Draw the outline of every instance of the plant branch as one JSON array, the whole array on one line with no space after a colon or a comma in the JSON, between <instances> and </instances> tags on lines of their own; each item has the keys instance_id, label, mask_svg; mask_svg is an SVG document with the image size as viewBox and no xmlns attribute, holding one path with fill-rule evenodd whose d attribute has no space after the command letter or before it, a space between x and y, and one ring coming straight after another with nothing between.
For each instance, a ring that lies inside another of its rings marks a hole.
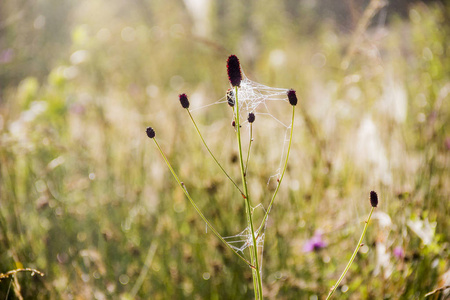
<instances>
[{"instance_id":1,"label":"plant branch","mask_svg":"<svg viewBox=\"0 0 450 300\"><path fill-rule=\"evenodd\" d=\"M241 255L227 243L224 239L212 225L207 218L206 218L190 196L185 186L179 179L168 160L164 154L156 139L157 138L152 138L152 139L155 143L166 164L167 165L178 184L182 189L184 193L189 200L196 211L211 230L220 240L240 258L252 268L256 267Z\"/></svg>"},{"instance_id":2,"label":"plant branch","mask_svg":"<svg viewBox=\"0 0 450 300\"><path fill-rule=\"evenodd\" d=\"M336 283L331 289L330 292L327 297L326 300L330 299L333 294L345 276L350 267L354 260L361 246L363 246L362 241L364 237L368 227L369 223L371 217L375 207L372 207L367 220L365 223L364 229L356 247L345 269Z\"/></svg>"},{"instance_id":3,"label":"plant branch","mask_svg":"<svg viewBox=\"0 0 450 300\"><path fill-rule=\"evenodd\" d=\"M252 214L251 207L245 173L243 157L240 130L239 106L238 95L238 88L236 85L235 90L235 118L236 132L238 144L239 152L240 167L243 187L248 225L250 229L252 239L253 247L250 247L253 249L252 262L255 266L258 286L258 291L255 291L255 299L263 300L262 284L260 271L257 252L257 245L252 218Z\"/></svg>"},{"instance_id":4,"label":"plant branch","mask_svg":"<svg viewBox=\"0 0 450 300\"><path fill-rule=\"evenodd\" d=\"M439 292L446 290L444 289L449 289L450 287L450 285L446 285L446 286L441 287L434 290L424 295L424 297L427 297Z\"/></svg>"},{"instance_id":5,"label":"plant branch","mask_svg":"<svg viewBox=\"0 0 450 300\"><path fill-rule=\"evenodd\" d=\"M195 121L189 109L186 109L191 119L198 134L204 145L215 162L219 167L225 175L233 184L239 191L241 194L242 196L243 194L243 192L235 182L224 169L213 154L209 147L207 145Z\"/></svg>"},{"instance_id":6,"label":"plant branch","mask_svg":"<svg viewBox=\"0 0 450 300\"><path fill-rule=\"evenodd\" d=\"M277 180L278 182L277 186L271 200L260 226L263 226L267 219L273 205L274 200L278 192L283 178L287 168L287 165L290 153L291 146L293 138L294 116L295 118L295 106L291 106L293 107L292 113L292 117L290 135L289 143L285 162L282 173L279 179Z\"/></svg>"},{"instance_id":7,"label":"plant branch","mask_svg":"<svg viewBox=\"0 0 450 300\"><path fill-rule=\"evenodd\" d=\"M3 279L8 278L15 275L20 272L30 272L32 275L37 274L41 276L44 276L45 274L35 269L29 268L17 268L19 269L12 270L5 273L0 273L0 281Z\"/></svg>"},{"instance_id":8,"label":"plant branch","mask_svg":"<svg viewBox=\"0 0 450 300\"><path fill-rule=\"evenodd\" d=\"M246 162L245 167L245 172L244 170L245 175L247 175L248 163L250 155L251 146L253 141L252 134L253 132L252 127L252 123L250 123L250 137L248 150Z\"/></svg>"}]
</instances>

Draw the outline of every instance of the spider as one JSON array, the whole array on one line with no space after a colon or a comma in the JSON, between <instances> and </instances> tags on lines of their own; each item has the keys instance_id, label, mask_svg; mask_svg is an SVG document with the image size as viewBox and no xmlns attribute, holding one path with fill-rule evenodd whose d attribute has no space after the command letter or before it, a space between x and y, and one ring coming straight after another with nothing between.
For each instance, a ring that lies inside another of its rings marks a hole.
<instances>
[{"instance_id":1,"label":"spider","mask_svg":"<svg viewBox=\"0 0 450 300\"><path fill-rule=\"evenodd\" d=\"M226 95L227 101L230 107L233 107L235 104L235 100L234 91L232 89L228 89L226 93Z\"/></svg>"}]
</instances>

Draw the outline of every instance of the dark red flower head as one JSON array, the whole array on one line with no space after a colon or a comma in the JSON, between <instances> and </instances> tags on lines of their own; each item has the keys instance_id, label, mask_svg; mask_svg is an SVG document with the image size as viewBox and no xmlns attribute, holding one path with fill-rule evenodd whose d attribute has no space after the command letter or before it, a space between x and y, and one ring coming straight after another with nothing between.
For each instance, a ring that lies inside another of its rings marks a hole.
<instances>
[{"instance_id":1,"label":"dark red flower head","mask_svg":"<svg viewBox=\"0 0 450 300\"><path fill-rule=\"evenodd\" d=\"M253 123L255 120L255 114L253 113L249 113L248 117L248 121L249 123Z\"/></svg>"},{"instance_id":2,"label":"dark red flower head","mask_svg":"<svg viewBox=\"0 0 450 300\"><path fill-rule=\"evenodd\" d=\"M155 137L155 132L152 127L148 127L146 130L147 136L152 139L153 138Z\"/></svg>"},{"instance_id":3,"label":"dark red flower head","mask_svg":"<svg viewBox=\"0 0 450 300\"><path fill-rule=\"evenodd\" d=\"M377 207L378 203L378 197L376 192L375 191L371 191L370 194L370 202L372 206L373 207Z\"/></svg>"},{"instance_id":4,"label":"dark red flower head","mask_svg":"<svg viewBox=\"0 0 450 300\"><path fill-rule=\"evenodd\" d=\"M230 55L228 58L227 63L227 69L229 80L232 86L234 87L238 86L239 88L242 79L242 75L240 67L239 59L234 55Z\"/></svg>"},{"instance_id":5,"label":"dark red flower head","mask_svg":"<svg viewBox=\"0 0 450 300\"><path fill-rule=\"evenodd\" d=\"M290 89L287 93L288 98L289 102L292 106L295 106L297 104L298 100L297 101L296 91L292 89Z\"/></svg>"},{"instance_id":6,"label":"dark red flower head","mask_svg":"<svg viewBox=\"0 0 450 300\"><path fill-rule=\"evenodd\" d=\"M183 108L187 109L189 108L189 104L190 104L186 94L185 95L184 93L179 95L179 100Z\"/></svg>"}]
</instances>

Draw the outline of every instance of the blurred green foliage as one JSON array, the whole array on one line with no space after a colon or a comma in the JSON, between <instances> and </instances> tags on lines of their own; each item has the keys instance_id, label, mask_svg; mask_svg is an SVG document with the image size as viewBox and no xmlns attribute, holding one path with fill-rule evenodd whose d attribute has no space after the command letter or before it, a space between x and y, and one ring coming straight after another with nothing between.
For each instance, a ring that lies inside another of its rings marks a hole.
<instances>
[{"instance_id":1,"label":"blurred green foliage","mask_svg":"<svg viewBox=\"0 0 450 300\"><path fill-rule=\"evenodd\" d=\"M343 270L359 236L370 208L368 191L377 190L381 201L366 237L365 245L334 297L341 299L417 299L444 283L444 273L449 273L449 220L450 82L449 7L437 3L427 6L421 3L408 7L405 19L390 12L387 6L358 41L348 69L341 68L357 24L346 23L344 32L334 18L324 18L314 1L178 1L3 1L0 5L0 273L24 266L44 271L45 277L17 274L17 280L5 279L0 282L0 299L247 299L252 297L251 271L209 232L176 185L153 144L146 139L145 128L152 125L171 162L202 209L224 236L236 234L245 227L243 204L204 151L176 96L184 91L205 105L223 97L227 88L225 58L232 53L238 55L248 78L272 86L297 89L300 100L296 121L293 150L286 178L269 220L266 235L263 269L264 293L269 299L306 299L323 298ZM227 105L200 111L197 116L209 143L229 171L238 178L238 166L232 162L235 154ZM265 184L274 171L264 163L277 147L273 144L255 141L253 189L266 207L271 185ZM329 245L320 251L304 254L303 245L319 229ZM150 267L141 285L134 287L146 265ZM376 23L388 11L389 23ZM394 256L396 246L404 250L404 256ZM356 7L356 20L364 7Z\"/></svg>"}]
</instances>

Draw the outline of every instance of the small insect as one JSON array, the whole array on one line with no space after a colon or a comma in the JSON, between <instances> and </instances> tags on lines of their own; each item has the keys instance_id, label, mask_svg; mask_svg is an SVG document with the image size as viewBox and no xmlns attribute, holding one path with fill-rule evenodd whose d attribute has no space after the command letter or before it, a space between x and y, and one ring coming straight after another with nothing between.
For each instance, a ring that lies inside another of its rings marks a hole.
<instances>
[{"instance_id":1,"label":"small insect","mask_svg":"<svg viewBox=\"0 0 450 300\"><path fill-rule=\"evenodd\" d=\"M231 126L236 129L236 123L234 119L231 123ZM240 129L242 126L243 125L239 125Z\"/></svg>"},{"instance_id":2,"label":"small insect","mask_svg":"<svg viewBox=\"0 0 450 300\"><path fill-rule=\"evenodd\" d=\"M235 99L234 92L232 89L228 89L226 95L227 100L228 104L230 107L234 107L235 103Z\"/></svg>"}]
</instances>

